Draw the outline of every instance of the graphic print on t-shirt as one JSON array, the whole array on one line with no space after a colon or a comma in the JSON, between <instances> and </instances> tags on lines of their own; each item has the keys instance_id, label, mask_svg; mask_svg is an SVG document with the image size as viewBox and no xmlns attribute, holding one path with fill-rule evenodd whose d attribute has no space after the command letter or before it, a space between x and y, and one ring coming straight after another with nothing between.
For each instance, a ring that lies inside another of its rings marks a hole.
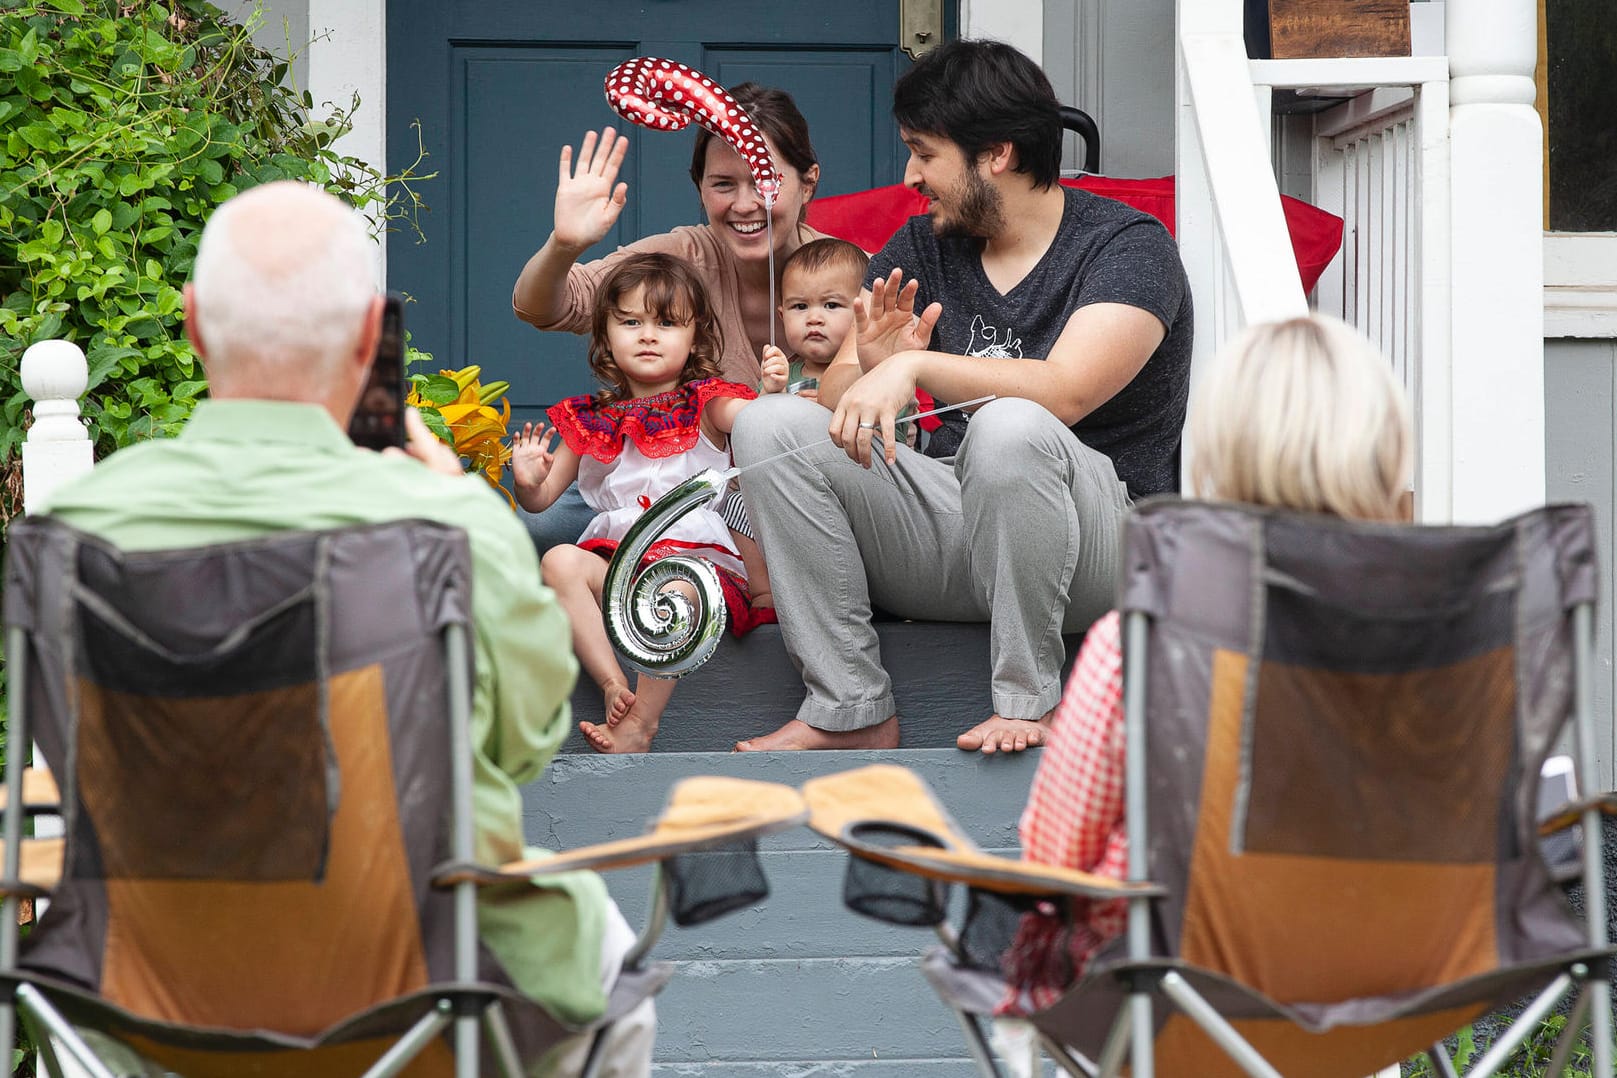
<instances>
[{"instance_id":1,"label":"graphic print on t-shirt","mask_svg":"<svg viewBox=\"0 0 1617 1078\"><path fill-rule=\"evenodd\" d=\"M970 339L964 355L971 357L1000 358L1023 358L1021 338L1016 336L1013 328L1007 325L1002 332L989 326L981 315L975 315L970 326Z\"/></svg>"}]
</instances>

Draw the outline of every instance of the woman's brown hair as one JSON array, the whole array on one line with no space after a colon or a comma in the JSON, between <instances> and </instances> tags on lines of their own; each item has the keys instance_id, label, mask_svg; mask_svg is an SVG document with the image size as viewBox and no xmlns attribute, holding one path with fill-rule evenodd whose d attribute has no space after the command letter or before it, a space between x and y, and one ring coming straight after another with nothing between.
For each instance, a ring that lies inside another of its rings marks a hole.
<instances>
[{"instance_id":1,"label":"woman's brown hair","mask_svg":"<svg viewBox=\"0 0 1617 1078\"><path fill-rule=\"evenodd\" d=\"M634 397L629 382L611 354L607 331L611 316L625 296L644 285L643 302L649 314L681 324L692 322L696 326L691 352L681 372L678 385L719 376L723 331L702 280L686 262L663 253L644 253L627 256L608 271L598 287L588 353L588 365L603 387L596 395L597 404L619 403Z\"/></svg>"},{"instance_id":2,"label":"woman's brown hair","mask_svg":"<svg viewBox=\"0 0 1617 1078\"><path fill-rule=\"evenodd\" d=\"M811 142L807 122L790 95L782 90L765 87L749 81L737 85L728 91L763 131L775 149L786 161L776 163L790 166L803 178L819 162ZM707 148L716 136L704 128L698 130L689 174L700 191L705 172ZM806 204L813 196L810 188L799 216L799 225L806 215Z\"/></svg>"}]
</instances>

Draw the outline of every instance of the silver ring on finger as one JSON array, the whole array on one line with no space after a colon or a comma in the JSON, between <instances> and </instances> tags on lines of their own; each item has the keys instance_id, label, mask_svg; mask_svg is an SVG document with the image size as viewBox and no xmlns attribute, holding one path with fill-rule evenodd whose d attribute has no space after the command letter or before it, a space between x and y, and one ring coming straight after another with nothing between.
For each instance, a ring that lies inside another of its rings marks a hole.
<instances>
[{"instance_id":1,"label":"silver ring on finger","mask_svg":"<svg viewBox=\"0 0 1617 1078\"><path fill-rule=\"evenodd\" d=\"M876 430L877 424L873 422L858 422L858 428L862 430Z\"/></svg>"}]
</instances>

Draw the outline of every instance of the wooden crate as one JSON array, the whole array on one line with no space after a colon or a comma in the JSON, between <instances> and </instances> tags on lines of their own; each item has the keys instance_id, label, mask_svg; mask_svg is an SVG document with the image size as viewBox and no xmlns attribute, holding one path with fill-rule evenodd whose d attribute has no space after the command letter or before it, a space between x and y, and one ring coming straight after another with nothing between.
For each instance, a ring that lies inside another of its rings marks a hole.
<instances>
[{"instance_id":1,"label":"wooden crate","mask_svg":"<svg viewBox=\"0 0 1617 1078\"><path fill-rule=\"evenodd\" d=\"M1411 51L1409 0L1269 0L1269 20L1272 57L1277 58L1379 56L1408 56Z\"/></svg>"}]
</instances>

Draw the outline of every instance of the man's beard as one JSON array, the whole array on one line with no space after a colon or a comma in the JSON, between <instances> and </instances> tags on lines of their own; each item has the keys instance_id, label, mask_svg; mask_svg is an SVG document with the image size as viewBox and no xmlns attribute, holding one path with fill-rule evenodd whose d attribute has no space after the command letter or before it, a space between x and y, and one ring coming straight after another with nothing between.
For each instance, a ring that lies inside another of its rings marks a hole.
<instances>
[{"instance_id":1,"label":"man's beard","mask_svg":"<svg viewBox=\"0 0 1617 1078\"><path fill-rule=\"evenodd\" d=\"M932 219L936 236L944 238L975 237L984 238L997 234L1003 229L1005 222L1002 197L997 190L974 171L967 169L962 181L951 194L951 202L956 203L944 217Z\"/></svg>"}]
</instances>

